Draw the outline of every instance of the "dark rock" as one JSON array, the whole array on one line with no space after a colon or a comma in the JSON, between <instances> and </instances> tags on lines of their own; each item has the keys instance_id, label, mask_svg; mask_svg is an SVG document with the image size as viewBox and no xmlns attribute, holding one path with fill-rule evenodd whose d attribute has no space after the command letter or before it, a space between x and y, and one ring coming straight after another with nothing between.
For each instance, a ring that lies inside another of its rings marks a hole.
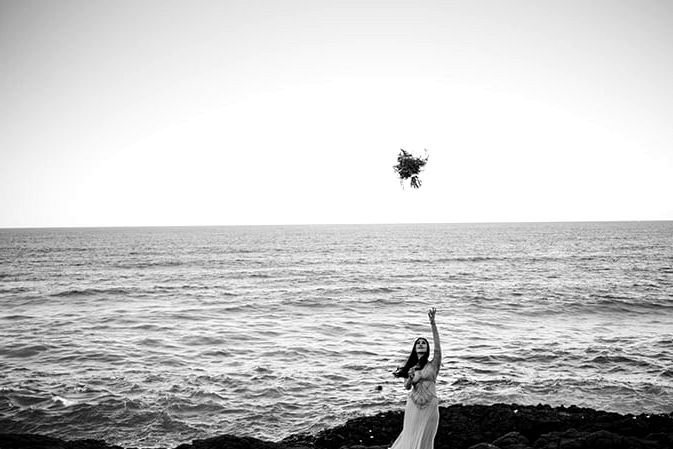
<instances>
[{"instance_id":1,"label":"dark rock","mask_svg":"<svg viewBox=\"0 0 673 449\"><path fill-rule=\"evenodd\" d=\"M543 435L535 442L534 449L579 449L583 448L598 449L663 449L670 446L662 445L656 441L620 435L604 430L597 431L592 433L580 432L574 429L570 429L564 432L554 432Z\"/></svg>"},{"instance_id":2,"label":"dark rock","mask_svg":"<svg viewBox=\"0 0 673 449\"><path fill-rule=\"evenodd\" d=\"M200 440L195 440L189 445L180 445L177 449L283 449L285 448L278 443L270 442L250 437L239 437L231 435L221 435L221 436Z\"/></svg>"},{"instance_id":3,"label":"dark rock","mask_svg":"<svg viewBox=\"0 0 673 449\"><path fill-rule=\"evenodd\" d=\"M518 432L514 431L515 432L510 432L500 437L492 443L502 449L526 449L530 448L530 444L529 440Z\"/></svg>"},{"instance_id":4,"label":"dark rock","mask_svg":"<svg viewBox=\"0 0 673 449\"><path fill-rule=\"evenodd\" d=\"M65 442L59 439L41 435L21 434L0 434L0 448L5 449L60 449L65 448Z\"/></svg>"},{"instance_id":5,"label":"dark rock","mask_svg":"<svg viewBox=\"0 0 673 449\"><path fill-rule=\"evenodd\" d=\"M515 416L512 409L501 404L491 406L469 405L471 406L455 405L440 409L440 421L437 436L435 443L435 448L440 449L467 448L479 443L492 441L504 434L515 429Z\"/></svg>"},{"instance_id":6,"label":"dark rock","mask_svg":"<svg viewBox=\"0 0 673 449\"><path fill-rule=\"evenodd\" d=\"M644 438L647 440L656 442L664 446L664 447L673 448L673 433L651 433Z\"/></svg>"},{"instance_id":7,"label":"dark rock","mask_svg":"<svg viewBox=\"0 0 673 449\"><path fill-rule=\"evenodd\" d=\"M562 432L552 432L547 434L541 435L539 439L536 440L533 446L534 449L582 449L583 445L582 440L588 434L579 432L575 429L569 429Z\"/></svg>"},{"instance_id":8,"label":"dark rock","mask_svg":"<svg viewBox=\"0 0 673 449\"><path fill-rule=\"evenodd\" d=\"M624 446L623 445L623 441L624 437L605 430L601 430L590 434L583 440L588 443L590 447L597 449L610 449Z\"/></svg>"},{"instance_id":9,"label":"dark rock","mask_svg":"<svg viewBox=\"0 0 673 449\"><path fill-rule=\"evenodd\" d=\"M517 408L515 429L525 436L530 441L535 441L540 435L551 432L564 430L566 427L563 422L561 416L548 406L538 406L534 407L523 407Z\"/></svg>"},{"instance_id":10,"label":"dark rock","mask_svg":"<svg viewBox=\"0 0 673 449\"><path fill-rule=\"evenodd\" d=\"M313 435L305 434L293 434L280 441L280 445L284 448L290 449L301 448L311 448L315 445L313 442L315 438Z\"/></svg>"},{"instance_id":11,"label":"dark rock","mask_svg":"<svg viewBox=\"0 0 673 449\"><path fill-rule=\"evenodd\" d=\"M109 445L105 441L88 439L82 440L67 441L57 438L47 436L31 434L6 434L0 434L0 449L124 449L119 446Z\"/></svg>"},{"instance_id":12,"label":"dark rock","mask_svg":"<svg viewBox=\"0 0 673 449\"><path fill-rule=\"evenodd\" d=\"M403 416L403 412L385 412L374 416L357 418L347 421L344 425L322 431L313 440L314 447L324 449L338 449L344 446L353 446L357 445L372 446L388 446L392 443L402 430Z\"/></svg>"},{"instance_id":13,"label":"dark rock","mask_svg":"<svg viewBox=\"0 0 673 449\"><path fill-rule=\"evenodd\" d=\"M500 448L492 444L486 443L479 443L477 444L472 446L468 449L500 449Z\"/></svg>"},{"instance_id":14,"label":"dark rock","mask_svg":"<svg viewBox=\"0 0 673 449\"><path fill-rule=\"evenodd\" d=\"M353 446L344 446L340 449L387 449L390 447L386 445L376 446L375 446L355 445Z\"/></svg>"}]
</instances>

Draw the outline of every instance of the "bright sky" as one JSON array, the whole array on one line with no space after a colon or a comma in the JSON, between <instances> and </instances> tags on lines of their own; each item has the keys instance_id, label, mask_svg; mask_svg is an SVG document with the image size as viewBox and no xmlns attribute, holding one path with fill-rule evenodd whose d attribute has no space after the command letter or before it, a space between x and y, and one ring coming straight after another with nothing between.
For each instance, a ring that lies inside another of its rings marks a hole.
<instances>
[{"instance_id":1,"label":"bright sky","mask_svg":"<svg viewBox=\"0 0 673 449\"><path fill-rule=\"evenodd\" d=\"M619 220L672 220L673 208L673 1L366 1L118 1L0 0L0 227L439 222ZM419 189L402 188L392 169L401 148L421 156L426 148L430 157Z\"/></svg>"}]
</instances>

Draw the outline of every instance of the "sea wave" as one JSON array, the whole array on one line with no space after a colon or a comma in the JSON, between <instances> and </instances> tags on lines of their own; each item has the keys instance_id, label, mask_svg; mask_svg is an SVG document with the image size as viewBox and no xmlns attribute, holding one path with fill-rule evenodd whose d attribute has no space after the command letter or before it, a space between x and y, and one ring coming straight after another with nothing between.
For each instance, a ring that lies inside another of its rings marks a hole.
<instances>
[{"instance_id":1,"label":"sea wave","mask_svg":"<svg viewBox=\"0 0 673 449\"><path fill-rule=\"evenodd\" d=\"M58 298L59 297L69 297L88 296L111 295L127 295L133 291L124 287L110 287L106 288L94 287L89 287L87 288L74 288L58 291L50 294L49 296Z\"/></svg>"}]
</instances>

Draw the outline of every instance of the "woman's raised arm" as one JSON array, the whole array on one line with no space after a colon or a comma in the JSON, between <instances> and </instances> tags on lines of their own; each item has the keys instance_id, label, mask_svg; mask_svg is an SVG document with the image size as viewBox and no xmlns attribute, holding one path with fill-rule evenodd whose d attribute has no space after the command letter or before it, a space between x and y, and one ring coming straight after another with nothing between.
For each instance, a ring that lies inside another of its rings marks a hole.
<instances>
[{"instance_id":1,"label":"woman's raised arm","mask_svg":"<svg viewBox=\"0 0 673 449\"><path fill-rule=\"evenodd\" d=\"M441 362L441 356L442 356L440 340L438 330L435 322L436 308L432 307L429 311L428 314L432 330L434 347L434 355L432 363L439 369Z\"/></svg>"}]
</instances>

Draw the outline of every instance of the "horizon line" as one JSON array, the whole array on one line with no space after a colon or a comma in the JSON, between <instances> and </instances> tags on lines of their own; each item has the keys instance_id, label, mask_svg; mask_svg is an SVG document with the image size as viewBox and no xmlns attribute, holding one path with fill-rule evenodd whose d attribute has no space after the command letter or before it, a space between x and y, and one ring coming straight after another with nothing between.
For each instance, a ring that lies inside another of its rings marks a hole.
<instances>
[{"instance_id":1,"label":"horizon line","mask_svg":"<svg viewBox=\"0 0 673 449\"><path fill-rule=\"evenodd\" d=\"M519 221L467 221L445 222L403 222L345 223L261 223L239 224L198 224L176 225L169 224L165 225L96 225L82 226L78 225L68 226L43 226L39 225L33 226L4 226L0 225L0 230L16 230L63 229L121 229L144 228L196 228L239 227L279 227L324 226L374 226L419 225L472 225L525 224L555 224L588 223L642 223L673 222L673 219L628 219L624 220L561 220Z\"/></svg>"}]
</instances>

